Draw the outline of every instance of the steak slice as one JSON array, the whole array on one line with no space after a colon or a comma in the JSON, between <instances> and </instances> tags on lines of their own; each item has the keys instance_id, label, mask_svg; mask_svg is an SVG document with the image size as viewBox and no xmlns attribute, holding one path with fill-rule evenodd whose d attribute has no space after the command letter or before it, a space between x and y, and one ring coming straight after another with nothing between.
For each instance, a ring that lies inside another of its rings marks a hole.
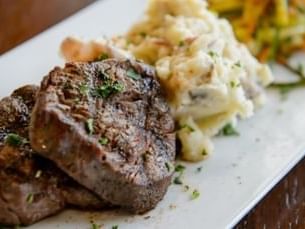
<instances>
[{"instance_id":1,"label":"steak slice","mask_svg":"<svg viewBox=\"0 0 305 229\"><path fill-rule=\"evenodd\" d=\"M16 90L10 97L3 98L0 102L0 201L0 224L9 225L26 225L31 224L41 219L54 214L64 209L66 205L71 205L82 208L101 208L105 206L105 203L101 201L92 193L79 185L56 167L53 163L35 154L27 140L30 115L35 102L35 97L38 87L32 86L26 86Z\"/></svg>"},{"instance_id":2,"label":"steak slice","mask_svg":"<svg viewBox=\"0 0 305 229\"><path fill-rule=\"evenodd\" d=\"M162 95L160 86L155 76L155 72L151 67L135 61L110 59L99 62L85 63L68 63L63 69L57 67L44 78L38 95L31 122L30 135L31 144L37 152L53 161L63 170L81 184L98 194L102 199L135 213L142 213L154 208L163 197L170 183L173 171L171 166L175 158L175 143L174 122L170 114L169 108Z\"/></svg>"}]
</instances>

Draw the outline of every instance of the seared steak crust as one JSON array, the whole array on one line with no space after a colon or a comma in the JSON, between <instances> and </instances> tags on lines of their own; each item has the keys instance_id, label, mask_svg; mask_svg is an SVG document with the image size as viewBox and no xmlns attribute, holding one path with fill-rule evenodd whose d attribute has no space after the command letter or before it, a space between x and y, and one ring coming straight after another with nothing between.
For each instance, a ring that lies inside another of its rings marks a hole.
<instances>
[{"instance_id":1,"label":"seared steak crust","mask_svg":"<svg viewBox=\"0 0 305 229\"><path fill-rule=\"evenodd\" d=\"M174 122L170 114L169 109L163 97L153 69L141 63L127 60L123 61L109 59L100 62L84 63L68 63L63 69L57 67L44 78L38 95L31 122L30 137L33 148L42 155L52 160L64 171L80 183L96 193L103 199L113 204L137 213L142 213L155 207L165 194L173 173L171 165L175 157L175 143Z\"/></svg>"},{"instance_id":2,"label":"seared steak crust","mask_svg":"<svg viewBox=\"0 0 305 229\"><path fill-rule=\"evenodd\" d=\"M39 87L33 86L26 86L16 90L10 97L3 98L0 102L0 200L0 224L9 225L26 225L31 224L43 218L54 214L62 210L67 204L83 208L102 208L105 204L89 191L79 185L61 171L51 162L39 156L35 155L28 141L28 127L31 112L35 102L35 97ZM20 137L22 142L9 143L7 138L13 133Z\"/></svg>"}]
</instances>

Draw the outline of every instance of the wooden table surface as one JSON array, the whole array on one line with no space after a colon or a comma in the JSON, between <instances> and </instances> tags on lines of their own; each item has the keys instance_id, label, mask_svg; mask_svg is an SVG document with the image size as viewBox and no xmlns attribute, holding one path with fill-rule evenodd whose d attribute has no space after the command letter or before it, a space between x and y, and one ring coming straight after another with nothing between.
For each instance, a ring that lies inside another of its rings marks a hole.
<instances>
[{"instance_id":1,"label":"wooden table surface","mask_svg":"<svg viewBox=\"0 0 305 229\"><path fill-rule=\"evenodd\" d=\"M0 0L0 54L1 54L39 33L96 0L5 0ZM237 229L252 228L258 229L281 228L285 229L288 228L305 229L305 158L257 205L236 227Z\"/></svg>"}]
</instances>

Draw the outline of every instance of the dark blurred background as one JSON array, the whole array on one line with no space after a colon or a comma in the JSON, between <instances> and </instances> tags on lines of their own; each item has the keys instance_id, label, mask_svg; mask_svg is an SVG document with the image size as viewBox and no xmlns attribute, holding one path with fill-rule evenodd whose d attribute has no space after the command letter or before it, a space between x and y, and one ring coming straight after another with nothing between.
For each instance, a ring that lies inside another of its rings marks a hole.
<instances>
[{"instance_id":1,"label":"dark blurred background","mask_svg":"<svg viewBox=\"0 0 305 229\"><path fill-rule=\"evenodd\" d=\"M57 23L91 3L97 0L0 0L0 54L2 54L10 49Z\"/></svg>"}]
</instances>

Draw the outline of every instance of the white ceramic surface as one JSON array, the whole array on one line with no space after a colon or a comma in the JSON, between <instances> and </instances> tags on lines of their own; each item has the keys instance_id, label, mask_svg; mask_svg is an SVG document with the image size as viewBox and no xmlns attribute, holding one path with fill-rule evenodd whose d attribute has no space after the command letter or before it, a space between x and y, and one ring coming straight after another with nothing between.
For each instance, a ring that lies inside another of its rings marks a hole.
<instances>
[{"instance_id":1,"label":"white ceramic surface","mask_svg":"<svg viewBox=\"0 0 305 229\"><path fill-rule=\"evenodd\" d=\"M91 228L90 219L108 229L113 225L119 225L119 229L154 228L173 228L177 229L190 228L200 228L215 229L230 228L258 202L304 155L305 149L305 90L296 90L289 95L288 99L282 101L277 91L268 91L268 103L252 119L241 122L237 130L242 134L238 137L215 138L216 152L207 160L198 164L187 164L187 171L184 177L185 182L190 186L192 190L196 188L200 191L200 197L195 200L190 200L190 192L184 192L181 186L172 185L164 199L156 209L143 216L131 216L123 213L109 212L102 213L66 211L57 216L49 218L28 228L33 229L42 228L46 229L61 228L81 229ZM0 57L0 97L7 95L16 87L29 83L39 83L42 77L57 64L63 65L63 61L58 54L58 48L61 41L66 35L79 35L91 38L101 35L111 35L123 32L142 14L146 1L140 0L102 0L90 6L63 22ZM281 69L277 69L277 74L288 74ZM195 169L202 165L202 171L198 174ZM297 60L305 59L299 56Z\"/></svg>"}]
</instances>

